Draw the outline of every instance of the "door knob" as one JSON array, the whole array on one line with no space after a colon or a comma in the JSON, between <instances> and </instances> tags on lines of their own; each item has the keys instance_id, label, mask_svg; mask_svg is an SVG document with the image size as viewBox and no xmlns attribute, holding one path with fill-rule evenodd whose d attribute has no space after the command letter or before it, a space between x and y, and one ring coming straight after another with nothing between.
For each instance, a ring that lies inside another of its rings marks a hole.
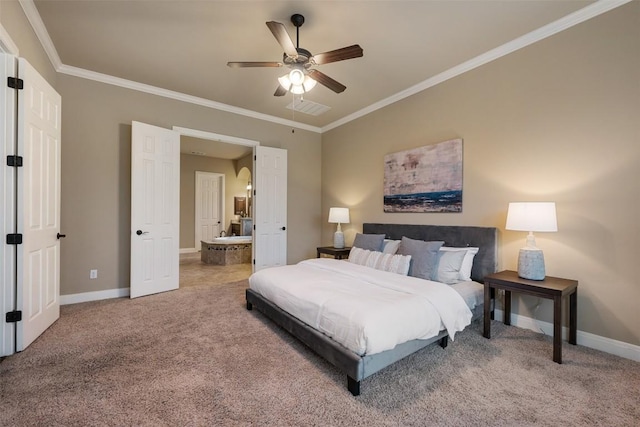
<instances>
[{"instance_id":1,"label":"door knob","mask_svg":"<svg viewBox=\"0 0 640 427\"><path fill-rule=\"evenodd\" d=\"M286 229L287 228L283 226L282 228L281 226L281 230L285 231Z\"/></svg>"},{"instance_id":2,"label":"door knob","mask_svg":"<svg viewBox=\"0 0 640 427\"><path fill-rule=\"evenodd\" d=\"M136 233L137 235L148 234L148 232L144 232L141 230L137 230Z\"/></svg>"},{"instance_id":3,"label":"door knob","mask_svg":"<svg viewBox=\"0 0 640 427\"><path fill-rule=\"evenodd\" d=\"M64 238L67 236L64 234L57 233L57 238L58 240L62 238Z\"/></svg>"}]
</instances>

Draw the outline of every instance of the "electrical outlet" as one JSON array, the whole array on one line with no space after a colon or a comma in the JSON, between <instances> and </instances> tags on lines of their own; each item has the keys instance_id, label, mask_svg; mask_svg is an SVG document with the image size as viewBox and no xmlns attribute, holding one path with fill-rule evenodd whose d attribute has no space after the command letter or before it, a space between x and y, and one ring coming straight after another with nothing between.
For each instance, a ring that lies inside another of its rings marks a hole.
<instances>
[{"instance_id":1,"label":"electrical outlet","mask_svg":"<svg viewBox=\"0 0 640 427\"><path fill-rule=\"evenodd\" d=\"M90 279L96 279L97 277L97 269L94 269L90 270Z\"/></svg>"}]
</instances>

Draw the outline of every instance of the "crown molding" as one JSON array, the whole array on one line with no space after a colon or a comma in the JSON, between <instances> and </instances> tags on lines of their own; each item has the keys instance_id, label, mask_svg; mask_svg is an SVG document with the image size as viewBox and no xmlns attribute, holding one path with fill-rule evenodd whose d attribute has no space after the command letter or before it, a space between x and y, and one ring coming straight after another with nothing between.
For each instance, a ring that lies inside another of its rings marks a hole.
<instances>
[{"instance_id":1,"label":"crown molding","mask_svg":"<svg viewBox=\"0 0 640 427\"><path fill-rule=\"evenodd\" d=\"M241 108L157 87L62 64L54 45L32 0L18 0L56 71L65 74L109 84L227 112L322 134L420 92L530 45L625 4L634 0L599 0L579 10L487 52L393 95L320 128ZM3 39L0 30L0 43Z\"/></svg>"},{"instance_id":2,"label":"crown molding","mask_svg":"<svg viewBox=\"0 0 640 427\"><path fill-rule=\"evenodd\" d=\"M567 29L632 1L634 0L599 0L594 3L555 21L471 59L400 92L322 127L322 133L326 132L392 104L481 66Z\"/></svg>"},{"instance_id":3,"label":"crown molding","mask_svg":"<svg viewBox=\"0 0 640 427\"><path fill-rule=\"evenodd\" d=\"M11 54L17 56L19 55L19 50L17 45L13 41L9 34L4 27L0 23L0 53L6 53Z\"/></svg>"},{"instance_id":4,"label":"crown molding","mask_svg":"<svg viewBox=\"0 0 640 427\"><path fill-rule=\"evenodd\" d=\"M36 35L47 55L54 69L58 70L62 64L62 62L41 18L33 0L18 0Z\"/></svg>"},{"instance_id":5,"label":"crown molding","mask_svg":"<svg viewBox=\"0 0 640 427\"><path fill-rule=\"evenodd\" d=\"M273 116L253 111L182 93L117 77L67 65L61 65L57 70L59 73L121 87L188 103L253 118L318 133L322 132L320 128L289 120L283 119Z\"/></svg>"}]
</instances>

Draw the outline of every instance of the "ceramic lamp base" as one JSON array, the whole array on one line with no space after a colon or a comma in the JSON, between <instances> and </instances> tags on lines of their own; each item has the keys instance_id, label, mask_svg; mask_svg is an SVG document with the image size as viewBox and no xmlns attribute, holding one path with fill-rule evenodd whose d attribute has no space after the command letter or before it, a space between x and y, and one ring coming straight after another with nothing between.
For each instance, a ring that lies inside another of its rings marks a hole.
<instances>
[{"instance_id":1,"label":"ceramic lamp base","mask_svg":"<svg viewBox=\"0 0 640 427\"><path fill-rule=\"evenodd\" d=\"M334 234L334 245L333 243L334 248L336 248L341 249L345 247L345 244L344 235L342 231L336 231Z\"/></svg>"},{"instance_id":2,"label":"ceramic lamp base","mask_svg":"<svg viewBox=\"0 0 640 427\"><path fill-rule=\"evenodd\" d=\"M518 275L522 278L532 280L544 280L545 276L545 267L543 253L540 249L521 248L519 252L518 263Z\"/></svg>"}]
</instances>

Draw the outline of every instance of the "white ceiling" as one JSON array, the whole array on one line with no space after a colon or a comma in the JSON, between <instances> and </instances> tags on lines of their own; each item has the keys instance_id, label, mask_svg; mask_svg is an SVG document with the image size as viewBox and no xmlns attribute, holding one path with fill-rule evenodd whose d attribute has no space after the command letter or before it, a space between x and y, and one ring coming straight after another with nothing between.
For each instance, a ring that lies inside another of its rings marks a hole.
<instances>
[{"instance_id":1,"label":"white ceiling","mask_svg":"<svg viewBox=\"0 0 640 427\"><path fill-rule=\"evenodd\" d=\"M595 6L593 1L569 0L376 1L190 1L128 1L20 0L23 5L36 4L31 13L39 14L55 51L63 67L57 67L62 72L69 67L100 73L224 104L230 108L243 109L278 120L293 120L321 131L391 100L413 93L429 82L436 82L484 62L527 44L527 40L534 41L581 21L574 17ZM337 94L318 84L304 99L331 107L329 111L318 116L295 113L285 107L292 101L291 95L274 97L278 77L286 72L283 68L228 68L227 61L282 61L282 49L264 23L272 20L284 23L295 44L295 29L289 19L293 13L302 13L307 20L300 29L300 46L315 54L358 43L364 50L364 57L315 67L348 87L344 93Z\"/></svg>"}]
</instances>

